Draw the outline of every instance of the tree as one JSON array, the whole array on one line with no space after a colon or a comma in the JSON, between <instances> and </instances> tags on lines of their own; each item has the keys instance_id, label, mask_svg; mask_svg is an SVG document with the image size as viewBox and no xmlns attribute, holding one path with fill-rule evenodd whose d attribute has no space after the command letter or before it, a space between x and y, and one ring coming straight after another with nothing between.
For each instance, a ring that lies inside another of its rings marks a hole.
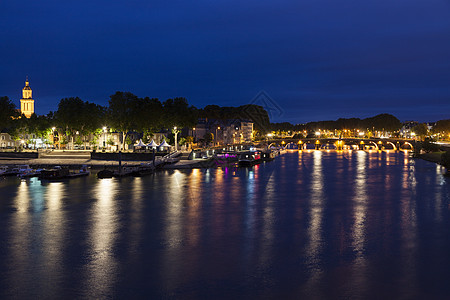
<instances>
[{"instance_id":1,"label":"tree","mask_svg":"<svg viewBox=\"0 0 450 300\"><path fill-rule=\"evenodd\" d=\"M81 126L79 130L80 133L83 137L83 143L85 151L86 149L86 137L92 135L94 138L100 136L101 132L100 128L104 125L105 121L106 109L102 106L88 102L84 102L80 123Z\"/></svg>"},{"instance_id":2,"label":"tree","mask_svg":"<svg viewBox=\"0 0 450 300\"><path fill-rule=\"evenodd\" d=\"M207 133L204 135L204 139L207 144L208 144L214 141L214 134L212 133Z\"/></svg>"},{"instance_id":3,"label":"tree","mask_svg":"<svg viewBox=\"0 0 450 300\"><path fill-rule=\"evenodd\" d=\"M377 130L391 131L391 132L399 130L401 127L401 123L395 116L388 114L379 114L379 115L369 118L367 118L363 120L363 124L364 128L367 128Z\"/></svg>"},{"instance_id":4,"label":"tree","mask_svg":"<svg viewBox=\"0 0 450 300\"><path fill-rule=\"evenodd\" d=\"M164 127L172 129L175 126L179 128L188 127L193 127L197 124L198 116L198 110L194 106L190 106L185 98L178 97L173 99L167 99L163 104L164 118L163 123Z\"/></svg>"},{"instance_id":5,"label":"tree","mask_svg":"<svg viewBox=\"0 0 450 300\"><path fill-rule=\"evenodd\" d=\"M441 120L437 121L434 127L433 128L433 132L436 133L442 133L440 132L446 133L450 133L450 120L448 119L446 120Z\"/></svg>"},{"instance_id":6,"label":"tree","mask_svg":"<svg viewBox=\"0 0 450 300\"><path fill-rule=\"evenodd\" d=\"M60 101L58 105L58 109L55 115L55 119L59 127L62 128L66 136L71 138L72 146L74 143L73 139L77 131L83 138L84 149L86 147L85 140L86 136L94 133L97 129L101 127L104 122L105 110L102 106L93 103L85 102L76 96L71 98L65 98Z\"/></svg>"},{"instance_id":7,"label":"tree","mask_svg":"<svg viewBox=\"0 0 450 300\"><path fill-rule=\"evenodd\" d=\"M423 123L417 125L412 128L412 132L414 132L416 136L422 139L426 136L428 135L428 128L427 124Z\"/></svg>"},{"instance_id":8,"label":"tree","mask_svg":"<svg viewBox=\"0 0 450 300\"><path fill-rule=\"evenodd\" d=\"M139 101L137 96L129 92L121 92L117 91L114 95L110 96L109 105L107 112L108 118L108 123L111 128L122 133L122 140L119 140L119 150L122 149L128 133L129 132L137 128L135 116L136 108L139 107L138 101Z\"/></svg>"},{"instance_id":9,"label":"tree","mask_svg":"<svg viewBox=\"0 0 450 300\"><path fill-rule=\"evenodd\" d=\"M14 117L18 117L19 114L13 102L6 96L2 97L0 97L0 131L11 125L12 120Z\"/></svg>"},{"instance_id":10,"label":"tree","mask_svg":"<svg viewBox=\"0 0 450 300\"><path fill-rule=\"evenodd\" d=\"M58 125L68 140L70 136L72 146L73 148L73 139L76 131L80 130L81 126L81 121L83 113L84 103L80 98L76 97L67 98L61 99L58 105L58 109L55 114L55 118Z\"/></svg>"},{"instance_id":11,"label":"tree","mask_svg":"<svg viewBox=\"0 0 450 300\"><path fill-rule=\"evenodd\" d=\"M15 140L25 139L25 137L28 132L28 119L22 113L22 115L15 119L13 121L8 131L9 131L10 136Z\"/></svg>"},{"instance_id":12,"label":"tree","mask_svg":"<svg viewBox=\"0 0 450 300\"><path fill-rule=\"evenodd\" d=\"M138 98L133 109L134 112L137 130L144 132L150 133L161 128L163 120L163 107L161 103L157 98L152 98L146 97L144 98Z\"/></svg>"}]
</instances>

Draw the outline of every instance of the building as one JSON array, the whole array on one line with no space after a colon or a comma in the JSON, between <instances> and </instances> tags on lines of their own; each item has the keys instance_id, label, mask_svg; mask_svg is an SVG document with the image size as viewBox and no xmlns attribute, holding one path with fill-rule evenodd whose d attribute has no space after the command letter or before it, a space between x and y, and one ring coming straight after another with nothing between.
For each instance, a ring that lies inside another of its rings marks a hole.
<instances>
[{"instance_id":1,"label":"building","mask_svg":"<svg viewBox=\"0 0 450 300\"><path fill-rule=\"evenodd\" d=\"M0 133L0 148L3 149L12 149L16 146L15 143L15 142L8 133Z\"/></svg>"},{"instance_id":2,"label":"building","mask_svg":"<svg viewBox=\"0 0 450 300\"><path fill-rule=\"evenodd\" d=\"M34 101L32 98L32 90L30 86L29 85L28 76L26 79L25 86L22 91L23 97L20 101L21 106L20 111L23 114L28 118L32 117L31 116L34 112Z\"/></svg>"},{"instance_id":3,"label":"building","mask_svg":"<svg viewBox=\"0 0 450 300\"><path fill-rule=\"evenodd\" d=\"M228 120L223 123L222 140L224 144L238 144L242 143L251 142L253 138L253 123L247 120L243 120L237 119L239 120Z\"/></svg>"},{"instance_id":4,"label":"building","mask_svg":"<svg viewBox=\"0 0 450 300\"><path fill-rule=\"evenodd\" d=\"M234 144L247 143L252 141L253 137L253 124L251 121L238 119L230 120L203 119L199 119L198 123L192 131L192 135L194 138L194 142L204 140L206 134L210 133L214 136L213 145L230 145Z\"/></svg>"},{"instance_id":5,"label":"building","mask_svg":"<svg viewBox=\"0 0 450 300\"><path fill-rule=\"evenodd\" d=\"M402 127L399 132L399 135L404 138L408 138L409 139L414 137L414 135L411 129L420 124L416 121L407 121L402 124Z\"/></svg>"}]
</instances>

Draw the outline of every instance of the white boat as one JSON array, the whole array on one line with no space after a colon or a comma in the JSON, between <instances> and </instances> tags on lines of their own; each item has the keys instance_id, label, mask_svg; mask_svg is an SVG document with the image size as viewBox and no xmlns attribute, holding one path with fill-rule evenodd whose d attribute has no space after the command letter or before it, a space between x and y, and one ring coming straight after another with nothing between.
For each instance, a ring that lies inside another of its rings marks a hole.
<instances>
[{"instance_id":1,"label":"white boat","mask_svg":"<svg viewBox=\"0 0 450 300\"><path fill-rule=\"evenodd\" d=\"M1 176L7 172L8 172L9 169L8 166L0 166L0 176Z\"/></svg>"},{"instance_id":2,"label":"white boat","mask_svg":"<svg viewBox=\"0 0 450 300\"><path fill-rule=\"evenodd\" d=\"M12 167L5 166L0 167L2 168L1 176L14 176L19 174L19 168L17 166L10 168Z\"/></svg>"},{"instance_id":3,"label":"white boat","mask_svg":"<svg viewBox=\"0 0 450 300\"><path fill-rule=\"evenodd\" d=\"M67 176L70 178L78 177L87 176L90 174L90 171L87 165L83 165L78 172L69 172L71 173Z\"/></svg>"},{"instance_id":4,"label":"white boat","mask_svg":"<svg viewBox=\"0 0 450 300\"><path fill-rule=\"evenodd\" d=\"M39 175L41 170L38 170L30 168L29 165L19 165L18 168L18 172L17 176L24 178L34 177Z\"/></svg>"}]
</instances>

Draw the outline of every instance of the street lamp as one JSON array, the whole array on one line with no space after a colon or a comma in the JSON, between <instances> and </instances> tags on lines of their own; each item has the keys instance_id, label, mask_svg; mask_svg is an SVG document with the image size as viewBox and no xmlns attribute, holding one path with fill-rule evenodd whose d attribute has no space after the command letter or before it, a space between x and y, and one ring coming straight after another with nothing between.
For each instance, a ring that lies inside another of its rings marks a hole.
<instances>
[{"instance_id":1,"label":"street lamp","mask_svg":"<svg viewBox=\"0 0 450 300\"><path fill-rule=\"evenodd\" d=\"M175 125L172 132L174 133L175 137L175 151L177 151L177 134L179 133L179 129L178 131L176 126Z\"/></svg>"},{"instance_id":2,"label":"street lamp","mask_svg":"<svg viewBox=\"0 0 450 300\"><path fill-rule=\"evenodd\" d=\"M51 144L54 145L55 143L55 133L56 127L52 127L51 130L52 130L51 139L52 139Z\"/></svg>"},{"instance_id":3,"label":"street lamp","mask_svg":"<svg viewBox=\"0 0 450 300\"><path fill-rule=\"evenodd\" d=\"M216 130L216 136L215 137L217 146L219 143L218 142L218 138L217 133L219 129L220 131L220 126L218 126Z\"/></svg>"},{"instance_id":4,"label":"street lamp","mask_svg":"<svg viewBox=\"0 0 450 300\"><path fill-rule=\"evenodd\" d=\"M103 129L103 150L106 149L106 137L107 127L105 126L101 129Z\"/></svg>"}]
</instances>

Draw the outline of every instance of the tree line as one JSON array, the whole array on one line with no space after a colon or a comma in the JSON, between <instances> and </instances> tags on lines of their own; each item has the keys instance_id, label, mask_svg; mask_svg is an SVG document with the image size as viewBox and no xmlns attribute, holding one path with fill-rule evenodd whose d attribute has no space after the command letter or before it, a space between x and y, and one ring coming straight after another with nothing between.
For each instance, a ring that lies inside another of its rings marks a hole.
<instances>
[{"instance_id":1,"label":"tree line","mask_svg":"<svg viewBox=\"0 0 450 300\"><path fill-rule=\"evenodd\" d=\"M260 106L251 104L238 107L220 107L216 105L209 105L202 109L198 109L182 97L168 99L162 102L158 98L139 97L129 92L118 92L111 96L106 107L74 97L66 98L60 100L57 111L51 112L44 116L38 116L34 114L28 119L17 110L13 102L7 97L0 97L0 131L9 133L14 139L22 139L25 135L33 134L37 137L46 137L53 132L58 132L61 143L84 143L88 141L95 143L104 126L108 126L108 130L121 133L122 137L119 147L123 148L124 141L130 144L134 142L128 139L128 133L137 132L147 136L164 129L170 131L174 128L195 127L199 118L220 119L248 119L256 124L256 129L262 132L270 123L267 112ZM80 140L74 141L75 136Z\"/></svg>"},{"instance_id":2,"label":"tree line","mask_svg":"<svg viewBox=\"0 0 450 300\"><path fill-rule=\"evenodd\" d=\"M318 121L294 125L288 122L280 123L271 123L271 131L315 131L319 129L326 130L337 130L354 129L365 130L367 129L381 131L394 131L398 130L402 127L402 123L394 116L390 114L380 114L373 117L363 119L357 118L340 118L334 121L330 120L328 121Z\"/></svg>"}]
</instances>

